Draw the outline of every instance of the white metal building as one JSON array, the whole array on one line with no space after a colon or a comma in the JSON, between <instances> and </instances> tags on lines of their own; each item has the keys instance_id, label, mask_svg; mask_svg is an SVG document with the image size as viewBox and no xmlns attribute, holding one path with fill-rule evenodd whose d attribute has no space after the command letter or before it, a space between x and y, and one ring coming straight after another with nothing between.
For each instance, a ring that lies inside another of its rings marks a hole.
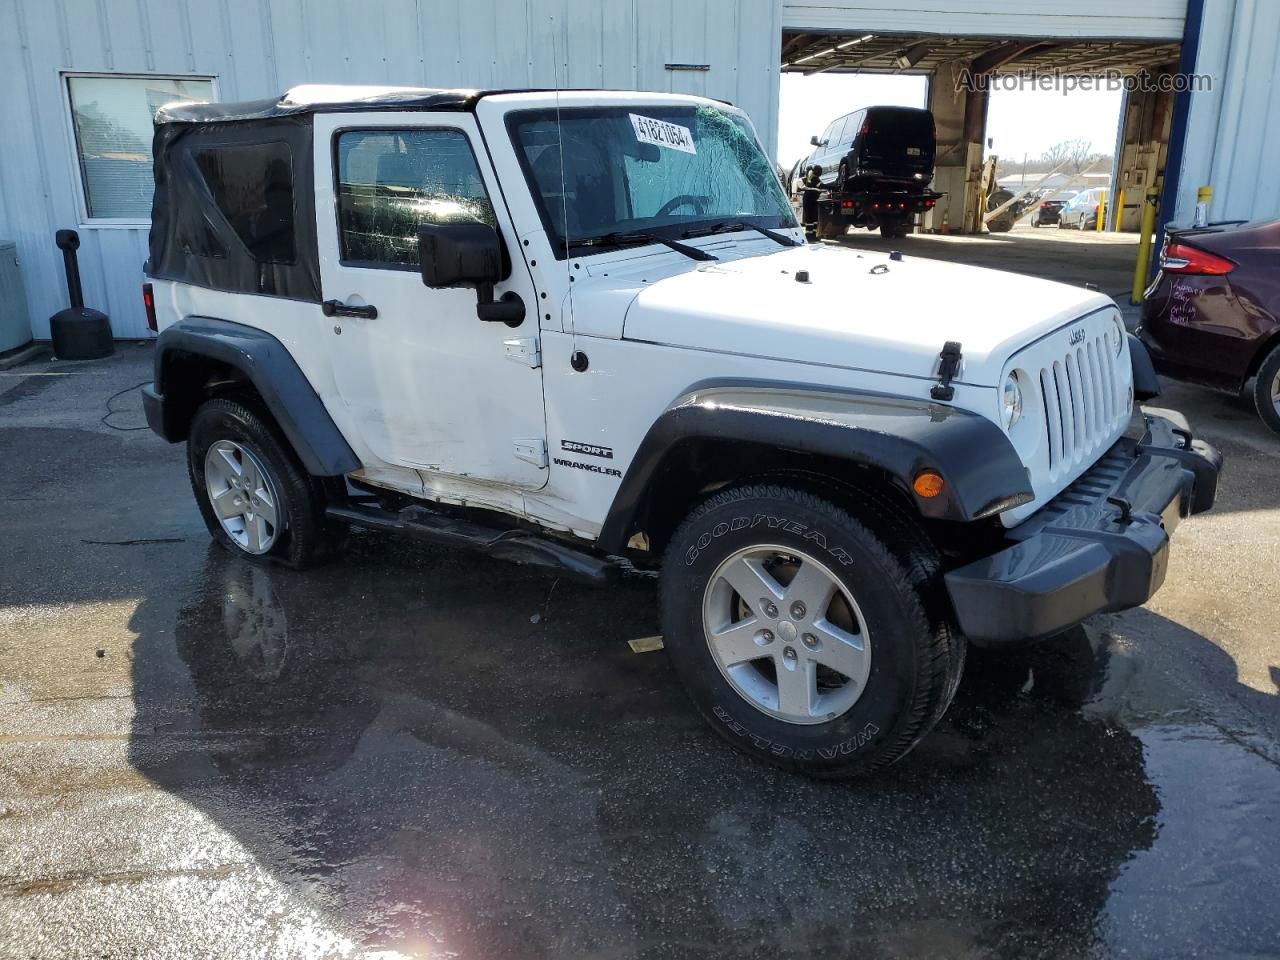
<instances>
[{"instance_id":1,"label":"white metal building","mask_svg":"<svg viewBox=\"0 0 1280 960\"><path fill-rule=\"evenodd\" d=\"M1274 0L894 0L581 0L17 0L0 0L0 68L5 94L0 103L0 241L16 240L33 334L46 339L49 315L68 305L53 231L69 226L81 231L81 266L87 304L108 312L117 337L147 337L139 292L147 246L150 172L147 110L179 95L233 100L272 96L303 82L345 82L457 87L613 87L692 92L733 101L751 113L768 148L775 139L784 34L950 35L999 43L1019 38L1182 43L1182 65L1214 76L1213 90L1185 96L1180 121L1176 105L1165 182L1173 190L1162 219L1186 219L1201 183L1216 187L1215 217L1280 216L1280 181L1262 174L1280 153L1280 21Z\"/></svg>"}]
</instances>

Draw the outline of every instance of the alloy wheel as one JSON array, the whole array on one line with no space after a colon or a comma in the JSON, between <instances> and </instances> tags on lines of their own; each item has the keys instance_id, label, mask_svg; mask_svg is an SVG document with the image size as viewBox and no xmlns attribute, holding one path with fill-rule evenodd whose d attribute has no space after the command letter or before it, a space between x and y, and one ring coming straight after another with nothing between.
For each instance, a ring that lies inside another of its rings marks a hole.
<instances>
[{"instance_id":1,"label":"alloy wheel","mask_svg":"<svg viewBox=\"0 0 1280 960\"><path fill-rule=\"evenodd\" d=\"M828 567L813 557L788 546L762 545L737 551L722 562L709 580L703 599L703 628L710 651L723 676L740 696L765 713L788 723L805 724L828 722L848 711L862 695L869 675L871 653L867 625L852 594Z\"/></svg>"},{"instance_id":2,"label":"alloy wheel","mask_svg":"<svg viewBox=\"0 0 1280 960\"><path fill-rule=\"evenodd\" d=\"M266 554L275 543L280 531L279 502L271 475L256 455L245 446L230 440L220 440L211 445L205 456L205 482L210 504L224 531L246 553L257 555Z\"/></svg>"}]
</instances>

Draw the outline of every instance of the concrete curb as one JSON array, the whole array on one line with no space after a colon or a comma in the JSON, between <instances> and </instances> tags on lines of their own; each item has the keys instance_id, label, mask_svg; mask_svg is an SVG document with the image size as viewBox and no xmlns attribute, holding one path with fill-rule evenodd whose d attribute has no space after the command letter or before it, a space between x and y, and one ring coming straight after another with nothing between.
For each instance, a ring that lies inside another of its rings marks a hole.
<instances>
[{"instance_id":1,"label":"concrete curb","mask_svg":"<svg viewBox=\"0 0 1280 960\"><path fill-rule=\"evenodd\" d=\"M29 361L35 358L48 348L47 344L32 341L27 346L16 348L14 351L0 357L0 370L7 370L13 367Z\"/></svg>"}]
</instances>

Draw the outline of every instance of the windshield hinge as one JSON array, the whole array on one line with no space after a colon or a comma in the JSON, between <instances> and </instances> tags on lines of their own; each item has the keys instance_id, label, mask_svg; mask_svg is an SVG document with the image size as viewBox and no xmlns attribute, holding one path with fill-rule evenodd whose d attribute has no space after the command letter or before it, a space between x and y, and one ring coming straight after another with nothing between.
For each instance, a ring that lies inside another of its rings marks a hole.
<instances>
[{"instance_id":1,"label":"windshield hinge","mask_svg":"<svg viewBox=\"0 0 1280 960\"><path fill-rule=\"evenodd\" d=\"M541 357L539 339L534 337L526 338L511 338L503 341L504 353L507 359L536 369L541 366Z\"/></svg>"},{"instance_id":2,"label":"windshield hinge","mask_svg":"<svg viewBox=\"0 0 1280 960\"><path fill-rule=\"evenodd\" d=\"M947 341L940 353L940 360L938 369L939 383L931 388L930 395L934 400L945 401L951 401L954 396L954 389L951 385L953 378L958 375L962 358L961 343L953 341Z\"/></svg>"},{"instance_id":3,"label":"windshield hinge","mask_svg":"<svg viewBox=\"0 0 1280 960\"><path fill-rule=\"evenodd\" d=\"M518 438L513 441L514 449L514 454L516 458L529 463L540 469L545 469L548 465L548 459L547 446L545 440L541 438Z\"/></svg>"}]
</instances>

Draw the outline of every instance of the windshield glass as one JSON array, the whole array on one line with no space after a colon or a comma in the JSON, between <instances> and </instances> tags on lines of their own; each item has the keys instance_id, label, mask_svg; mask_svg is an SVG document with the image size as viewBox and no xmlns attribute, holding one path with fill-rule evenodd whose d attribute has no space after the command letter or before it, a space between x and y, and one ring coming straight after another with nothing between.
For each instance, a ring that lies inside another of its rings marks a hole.
<instances>
[{"instance_id":1,"label":"windshield glass","mask_svg":"<svg viewBox=\"0 0 1280 960\"><path fill-rule=\"evenodd\" d=\"M558 258L576 247L621 244L638 239L627 235L648 232L674 240L744 223L767 228L796 226L794 217L775 172L761 150L749 123L739 114L707 105L639 106L562 109L558 126L555 109L516 112L507 119L512 139Z\"/></svg>"}]
</instances>

